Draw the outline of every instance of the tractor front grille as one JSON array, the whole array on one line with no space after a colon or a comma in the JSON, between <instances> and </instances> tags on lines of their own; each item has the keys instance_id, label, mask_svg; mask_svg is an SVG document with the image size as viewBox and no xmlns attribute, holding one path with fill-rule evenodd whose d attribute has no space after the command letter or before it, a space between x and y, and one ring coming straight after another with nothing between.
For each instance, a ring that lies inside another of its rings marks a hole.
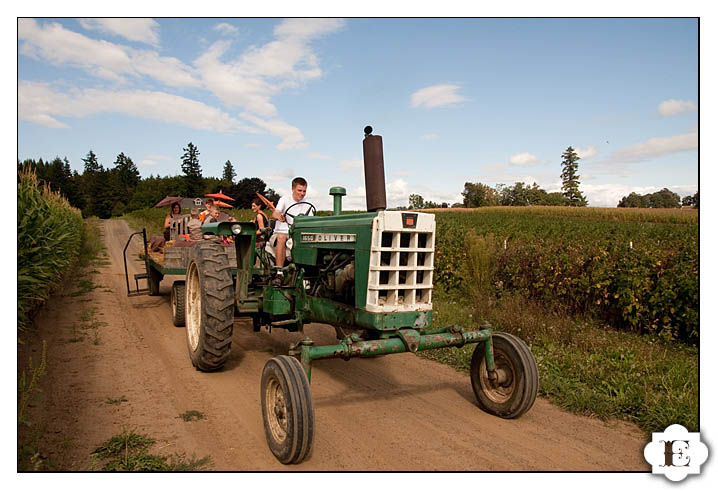
<instances>
[{"instance_id":1,"label":"tractor front grille","mask_svg":"<svg viewBox=\"0 0 718 491\"><path fill-rule=\"evenodd\" d=\"M410 213L411 228L406 226L406 213L398 211L380 211L373 223L366 310L377 312L430 311L433 280L435 227L434 214Z\"/></svg>"}]
</instances>

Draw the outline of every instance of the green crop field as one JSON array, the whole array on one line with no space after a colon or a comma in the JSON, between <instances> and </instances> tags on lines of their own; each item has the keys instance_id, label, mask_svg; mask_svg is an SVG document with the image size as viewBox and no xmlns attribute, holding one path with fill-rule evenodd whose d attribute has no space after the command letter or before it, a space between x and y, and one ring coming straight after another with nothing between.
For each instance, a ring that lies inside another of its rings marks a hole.
<instances>
[{"instance_id":1,"label":"green crop field","mask_svg":"<svg viewBox=\"0 0 718 491\"><path fill-rule=\"evenodd\" d=\"M498 297L509 292L565 309L574 314L590 314L602 319L617 328L640 332L654 333L667 340L679 339L693 343L698 340L698 219L696 210L685 211L546 207L498 207L435 213L437 223L436 284L447 292L468 288L480 288L487 297Z\"/></svg>"}]
</instances>

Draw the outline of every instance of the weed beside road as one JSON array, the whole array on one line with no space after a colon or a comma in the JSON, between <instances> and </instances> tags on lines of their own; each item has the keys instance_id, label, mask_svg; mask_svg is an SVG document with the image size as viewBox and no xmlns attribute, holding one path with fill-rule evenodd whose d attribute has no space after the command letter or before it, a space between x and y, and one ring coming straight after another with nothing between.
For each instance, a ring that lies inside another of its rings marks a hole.
<instances>
[{"instance_id":1,"label":"weed beside road","mask_svg":"<svg viewBox=\"0 0 718 491\"><path fill-rule=\"evenodd\" d=\"M698 348L634 333L618 331L595 319L570 315L550 310L544 306L517 296L507 297L491 302L470 297L450 296L435 290L434 299L434 323L438 326L456 324L468 327L478 327L484 321L488 321L494 329L515 334L528 344L536 359L539 370L539 394L558 406L575 413L607 420L613 418L633 422L648 433L662 431L671 424L680 424L692 432L698 431ZM459 370L469 371L474 344L462 347L422 352L422 356L447 364Z\"/></svg>"}]
</instances>

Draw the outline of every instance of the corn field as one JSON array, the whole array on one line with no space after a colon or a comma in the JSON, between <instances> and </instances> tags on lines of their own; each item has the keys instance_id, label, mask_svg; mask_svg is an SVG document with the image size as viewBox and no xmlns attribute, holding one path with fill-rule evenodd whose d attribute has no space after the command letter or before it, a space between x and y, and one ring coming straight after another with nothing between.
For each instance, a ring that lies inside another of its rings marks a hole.
<instances>
[{"instance_id":1,"label":"corn field","mask_svg":"<svg viewBox=\"0 0 718 491\"><path fill-rule=\"evenodd\" d=\"M34 172L24 168L18 175L18 231L17 254L18 328L21 332L30 325L32 312L47 299L69 267L77 258L80 248L83 223L80 211L70 206L66 199L46 186L40 186Z\"/></svg>"}]
</instances>

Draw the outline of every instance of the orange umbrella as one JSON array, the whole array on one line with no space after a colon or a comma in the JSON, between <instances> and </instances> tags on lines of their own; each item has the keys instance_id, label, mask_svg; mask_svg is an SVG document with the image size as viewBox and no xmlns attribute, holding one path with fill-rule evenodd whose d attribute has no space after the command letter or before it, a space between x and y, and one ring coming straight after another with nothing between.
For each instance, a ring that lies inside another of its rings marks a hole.
<instances>
[{"instance_id":1,"label":"orange umbrella","mask_svg":"<svg viewBox=\"0 0 718 491\"><path fill-rule=\"evenodd\" d=\"M206 194L205 197L215 198L219 199L223 199L227 200L234 201L234 199L222 193L222 192L221 188L218 193L216 193Z\"/></svg>"},{"instance_id":2,"label":"orange umbrella","mask_svg":"<svg viewBox=\"0 0 718 491\"><path fill-rule=\"evenodd\" d=\"M214 204L217 206L221 207L232 208L232 205L225 203L221 201L214 201Z\"/></svg>"},{"instance_id":3,"label":"orange umbrella","mask_svg":"<svg viewBox=\"0 0 718 491\"><path fill-rule=\"evenodd\" d=\"M275 206L272 201L269 200L258 192L256 192L256 194L264 203L264 204L272 210L276 209L275 208Z\"/></svg>"}]
</instances>

